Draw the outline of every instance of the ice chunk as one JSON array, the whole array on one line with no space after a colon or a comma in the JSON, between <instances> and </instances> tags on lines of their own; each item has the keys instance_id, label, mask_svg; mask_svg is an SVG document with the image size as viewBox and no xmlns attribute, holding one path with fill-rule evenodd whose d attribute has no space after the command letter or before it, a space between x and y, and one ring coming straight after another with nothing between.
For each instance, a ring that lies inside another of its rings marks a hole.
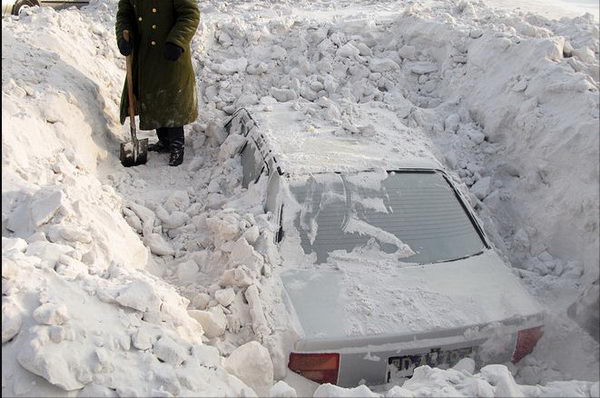
<instances>
[{"instance_id":1,"label":"ice chunk","mask_svg":"<svg viewBox=\"0 0 600 398\"><path fill-rule=\"evenodd\" d=\"M248 64L247 58L242 58L236 59L226 59L222 64L215 65L218 72L222 74L230 74L241 73L245 71Z\"/></svg>"},{"instance_id":2,"label":"ice chunk","mask_svg":"<svg viewBox=\"0 0 600 398\"><path fill-rule=\"evenodd\" d=\"M156 233L152 233L144 237L144 242L150 249L152 253L161 256L172 256L175 254L175 250L170 246L170 244L165 241L162 235Z\"/></svg>"},{"instance_id":3,"label":"ice chunk","mask_svg":"<svg viewBox=\"0 0 600 398\"><path fill-rule=\"evenodd\" d=\"M2 237L2 251L5 252L12 250L16 250L22 252L24 252L27 247L27 243L24 239L18 238L12 238Z\"/></svg>"},{"instance_id":4,"label":"ice chunk","mask_svg":"<svg viewBox=\"0 0 600 398\"><path fill-rule=\"evenodd\" d=\"M215 298L219 303L220 304L225 307L229 306L231 304L235 298L235 293L233 289L232 288L228 288L226 289L222 289L215 292Z\"/></svg>"},{"instance_id":5,"label":"ice chunk","mask_svg":"<svg viewBox=\"0 0 600 398\"><path fill-rule=\"evenodd\" d=\"M213 307L206 311L198 310L189 310L188 313L190 316L200 323L207 337L212 338L220 336L225 332L227 321L225 316L220 308L216 307Z\"/></svg>"},{"instance_id":6,"label":"ice chunk","mask_svg":"<svg viewBox=\"0 0 600 398\"><path fill-rule=\"evenodd\" d=\"M180 281L185 283L193 281L197 275L199 270L198 266L194 260L190 260L185 262L180 263L177 267L177 276Z\"/></svg>"},{"instance_id":7,"label":"ice chunk","mask_svg":"<svg viewBox=\"0 0 600 398\"><path fill-rule=\"evenodd\" d=\"M55 325L59 325L65 323L69 318L68 311L65 304L44 303L33 311L33 317L39 324Z\"/></svg>"},{"instance_id":8,"label":"ice chunk","mask_svg":"<svg viewBox=\"0 0 600 398\"><path fill-rule=\"evenodd\" d=\"M132 282L120 290L115 300L116 301L123 306L132 308L142 312L149 311L154 311L158 312L160 309L161 301L157 294L154 291L153 287L147 282L141 280L137 280Z\"/></svg>"},{"instance_id":9,"label":"ice chunk","mask_svg":"<svg viewBox=\"0 0 600 398\"><path fill-rule=\"evenodd\" d=\"M117 393L113 390L105 386L100 385L95 383L90 383L78 392L77 397L80 398L99 398L118 397Z\"/></svg>"},{"instance_id":10,"label":"ice chunk","mask_svg":"<svg viewBox=\"0 0 600 398\"><path fill-rule=\"evenodd\" d=\"M252 320L252 326L253 330L259 339L261 340L269 335L271 331L267 325L266 319L264 313L257 286L255 285L251 285L246 289L245 296L247 301L250 308L250 313Z\"/></svg>"},{"instance_id":11,"label":"ice chunk","mask_svg":"<svg viewBox=\"0 0 600 398\"><path fill-rule=\"evenodd\" d=\"M82 229L60 225L53 225L48 232L48 239L53 242L57 242L61 239L63 239L70 242L89 243L92 241L90 234Z\"/></svg>"},{"instance_id":12,"label":"ice chunk","mask_svg":"<svg viewBox=\"0 0 600 398\"><path fill-rule=\"evenodd\" d=\"M472 193L479 199L482 200L490 194L491 190L491 177L484 177L480 179L470 188Z\"/></svg>"},{"instance_id":13,"label":"ice chunk","mask_svg":"<svg viewBox=\"0 0 600 398\"><path fill-rule=\"evenodd\" d=\"M35 226L41 226L50 220L63 205L64 195L62 191L54 191L54 192L35 194L42 197L34 200L31 204L30 215L31 213L31 218Z\"/></svg>"},{"instance_id":14,"label":"ice chunk","mask_svg":"<svg viewBox=\"0 0 600 398\"><path fill-rule=\"evenodd\" d=\"M487 365L481 369L480 373L489 383L496 387L495 392L495 397L516 397L524 395L515 381L512 375L506 366L502 365Z\"/></svg>"},{"instance_id":15,"label":"ice chunk","mask_svg":"<svg viewBox=\"0 0 600 398\"><path fill-rule=\"evenodd\" d=\"M429 74L437 71L438 69L437 65L433 63L429 62L414 62L409 65L410 72L420 75Z\"/></svg>"},{"instance_id":16,"label":"ice chunk","mask_svg":"<svg viewBox=\"0 0 600 398\"><path fill-rule=\"evenodd\" d=\"M361 385L357 387L353 388L345 388L337 386L330 384L321 384L315 391L313 397L317 398L320 397L352 397L379 398L380 395L371 391L366 385Z\"/></svg>"},{"instance_id":17,"label":"ice chunk","mask_svg":"<svg viewBox=\"0 0 600 398\"><path fill-rule=\"evenodd\" d=\"M387 59L374 59L369 63L369 67L372 72L383 72L395 70L399 70L401 68L394 60L385 58Z\"/></svg>"},{"instance_id":18,"label":"ice chunk","mask_svg":"<svg viewBox=\"0 0 600 398\"><path fill-rule=\"evenodd\" d=\"M242 237L236 241L233 246L230 255L230 260L233 265L244 265L257 274L257 275L261 273L261 270L264 264L264 260L262 256L254 250L254 248L247 242L245 238Z\"/></svg>"},{"instance_id":19,"label":"ice chunk","mask_svg":"<svg viewBox=\"0 0 600 398\"><path fill-rule=\"evenodd\" d=\"M180 365L188 355L187 350L183 347L175 342L174 340L167 336L162 336L154 345L153 350L156 357L163 361L176 366Z\"/></svg>"},{"instance_id":20,"label":"ice chunk","mask_svg":"<svg viewBox=\"0 0 600 398\"><path fill-rule=\"evenodd\" d=\"M473 359L469 358L463 358L452 368L458 371L465 371L469 373L470 374L474 374L475 370L475 362Z\"/></svg>"},{"instance_id":21,"label":"ice chunk","mask_svg":"<svg viewBox=\"0 0 600 398\"><path fill-rule=\"evenodd\" d=\"M273 382L273 365L268 350L259 343L254 340L239 347L233 351L229 357L224 360L224 368L236 376L253 389L260 396L267 396L270 388Z\"/></svg>"},{"instance_id":22,"label":"ice chunk","mask_svg":"<svg viewBox=\"0 0 600 398\"><path fill-rule=\"evenodd\" d=\"M270 91L271 96L274 97L277 101L281 102L285 102L295 100L299 97L298 96L294 90L290 89L282 89L274 87L272 87Z\"/></svg>"},{"instance_id":23,"label":"ice chunk","mask_svg":"<svg viewBox=\"0 0 600 398\"><path fill-rule=\"evenodd\" d=\"M181 211L173 211L163 223L163 226L167 229L175 229L180 227L184 225L190 218L187 213Z\"/></svg>"},{"instance_id":24,"label":"ice chunk","mask_svg":"<svg viewBox=\"0 0 600 398\"><path fill-rule=\"evenodd\" d=\"M411 398L415 396L411 391L405 388L396 385L386 392L385 397L388 398Z\"/></svg>"},{"instance_id":25,"label":"ice chunk","mask_svg":"<svg viewBox=\"0 0 600 398\"><path fill-rule=\"evenodd\" d=\"M444 131L452 133L456 133L459 127L460 121L460 117L458 114L454 113L455 114L451 114L445 119L444 124Z\"/></svg>"},{"instance_id":26,"label":"ice chunk","mask_svg":"<svg viewBox=\"0 0 600 398\"><path fill-rule=\"evenodd\" d=\"M50 383L68 391L80 389L87 383L92 381L87 377L89 374L89 370L85 369L82 364L72 363L59 351L51 351L45 350L36 343L35 340L32 340L24 345L17 355L17 359L20 365L27 370L45 379Z\"/></svg>"},{"instance_id":27,"label":"ice chunk","mask_svg":"<svg viewBox=\"0 0 600 398\"><path fill-rule=\"evenodd\" d=\"M254 245L258 238L259 238L260 232L258 226L252 226L252 227L248 229L244 232L243 236L246 240L246 241L252 245Z\"/></svg>"},{"instance_id":28,"label":"ice chunk","mask_svg":"<svg viewBox=\"0 0 600 398\"><path fill-rule=\"evenodd\" d=\"M254 283L254 279L249 269L245 265L241 265L236 268L224 271L220 279L220 285L224 287L231 286L246 287Z\"/></svg>"},{"instance_id":29,"label":"ice chunk","mask_svg":"<svg viewBox=\"0 0 600 398\"><path fill-rule=\"evenodd\" d=\"M402 58L410 60L415 60L417 56L416 55L416 48L413 46L407 45L402 46L398 51L398 55Z\"/></svg>"},{"instance_id":30,"label":"ice chunk","mask_svg":"<svg viewBox=\"0 0 600 398\"><path fill-rule=\"evenodd\" d=\"M193 307L197 308L195 309L203 310L207 308L207 306L211 299L209 295L205 293L199 293L193 298L192 303Z\"/></svg>"},{"instance_id":31,"label":"ice chunk","mask_svg":"<svg viewBox=\"0 0 600 398\"><path fill-rule=\"evenodd\" d=\"M12 339L20 330L22 323L22 317L19 310L15 304L10 302L2 303L2 344Z\"/></svg>"},{"instance_id":32,"label":"ice chunk","mask_svg":"<svg viewBox=\"0 0 600 398\"><path fill-rule=\"evenodd\" d=\"M134 347L140 350L145 350L150 349L159 336L159 331L156 329L143 325L142 324L132 336L132 342Z\"/></svg>"},{"instance_id":33,"label":"ice chunk","mask_svg":"<svg viewBox=\"0 0 600 398\"><path fill-rule=\"evenodd\" d=\"M360 54L360 50L350 43L346 43L346 44L339 48L336 52L336 56L341 57L348 58L352 58L356 57Z\"/></svg>"},{"instance_id":34,"label":"ice chunk","mask_svg":"<svg viewBox=\"0 0 600 398\"><path fill-rule=\"evenodd\" d=\"M188 165L188 170L189 172L193 172L197 171L202 168L202 167L204 163L204 159L202 156L196 155Z\"/></svg>"},{"instance_id":35,"label":"ice chunk","mask_svg":"<svg viewBox=\"0 0 600 398\"><path fill-rule=\"evenodd\" d=\"M284 398L296 398L297 396L296 390L290 386L285 382L285 381L281 380L274 384L271 388L269 392L269 396L273 398L277 397Z\"/></svg>"},{"instance_id":36,"label":"ice chunk","mask_svg":"<svg viewBox=\"0 0 600 398\"><path fill-rule=\"evenodd\" d=\"M40 240L32 243L27 247L26 254L29 256L35 256L47 261L50 267L54 267L58 261L63 255L72 253L75 250L72 247L60 244L52 243L45 241Z\"/></svg>"}]
</instances>

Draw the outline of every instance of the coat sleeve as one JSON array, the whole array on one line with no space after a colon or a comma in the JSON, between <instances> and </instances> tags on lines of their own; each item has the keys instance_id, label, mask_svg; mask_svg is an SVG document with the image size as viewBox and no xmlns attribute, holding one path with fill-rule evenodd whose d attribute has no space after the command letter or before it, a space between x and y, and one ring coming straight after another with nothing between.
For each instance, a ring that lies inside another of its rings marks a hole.
<instances>
[{"instance_id":1,"label":"coat sleeve","mask_svg":"<svg viewBox=\"0 0 600 398\"><path fill-rule=\"evenodd\" d=\"M200 12L198 8L196 0L174 0L174 8L176 15L176 20L174 25L168 35L166 41L175 44L185 50L191 41L195 33L199 23L200 17Z\"/></svg>"},{"instance_id":2,"label":"coat sleeve","mask_svg":"<svg viewBox=\"0 0 600 398\"><path fill-rule=\"evenodd\" d=\"M130 0L119 0L117 14L116 19L115 30L117 41L123 34L123 30L129 30L133 35L134 31L133 30L135 18L135 12L131 3Z\"/></svg>"}]
</instances>

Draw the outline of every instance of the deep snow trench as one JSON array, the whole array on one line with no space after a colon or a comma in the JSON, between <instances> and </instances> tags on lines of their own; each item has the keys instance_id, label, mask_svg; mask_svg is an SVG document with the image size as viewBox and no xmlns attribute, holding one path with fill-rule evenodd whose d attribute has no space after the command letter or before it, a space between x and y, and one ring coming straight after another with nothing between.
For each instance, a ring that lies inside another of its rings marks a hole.
<instances>
[{"instance_id":1,"label":"deep snow trench","mask_svg":"<svg viewBox=\"0 0 600 398\"><path fill-rule=\"evenodd\" d=\"M272 239L275 229L261 209L263 186L240 187L241 169L235 140L225 139L221 126L239 106L285 102L339 125L341 135L369 134L378 120L356 120L354 109L357 103L396 115L411 132L409 150L432 152L451 172L474 205L495 245L548 311L546 333L533 353L517 365L505 364L472 371L421 369L409 382L369 387L388 396L457 395L598 396L599 351L597 322L598 302L598 103L598 25L590 16L552 21L536 15L493 10L478 2L359 2L349 7L327 2L201 2L202 24L192 46L201 108L199 120L186 128L186 161L178 168L167 167L167 156L151 153L148 164L126 170L119 165L117 144L129 134L117 121L124 62L113 41L116 1L98 1L83 10L34 9L3 20L3 187L2 191L3 281L3 396L60 395L98 396L129 395L291 395L292 389L280 379L311 395L315 386L288 374L285 350L293 338L281 300L277 252ZM364 385L354 391L321 386L316 395L372 394Z\"/></svg>"}]
</instances>

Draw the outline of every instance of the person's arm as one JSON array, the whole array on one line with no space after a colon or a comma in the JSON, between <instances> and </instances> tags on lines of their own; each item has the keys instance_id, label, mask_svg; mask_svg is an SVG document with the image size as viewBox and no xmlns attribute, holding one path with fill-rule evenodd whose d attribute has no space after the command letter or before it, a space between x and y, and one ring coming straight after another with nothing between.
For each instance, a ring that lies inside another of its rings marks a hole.
<instances>
[{"instance_id":1,"label":"person's arm","mask_svg":"<svg viewBox=\"0 0 600 398\"><path fill-rule=\"evenodd\" d=\"M135 12L131 3L130 0L119 0L118 5L118 9L116 18L115 31L118 45L123 39L123 31L128 30L132 34L134 33L133 24L135 20Z\"/></svg>"},{"instance_id":2,"label":"person's arm","mask_svg":"<svg viewBox=\"0 0 600 398\"><path fill-rule=\"evenodd\" d=\"M172 28L167 37L166 42L174 44L179 47L184 51L185 49L191 41L198 27L200 19L200 12L198 8L196 0L173 0L176 16L176 20L175 24Z\"/></svg>"}]
</instances>

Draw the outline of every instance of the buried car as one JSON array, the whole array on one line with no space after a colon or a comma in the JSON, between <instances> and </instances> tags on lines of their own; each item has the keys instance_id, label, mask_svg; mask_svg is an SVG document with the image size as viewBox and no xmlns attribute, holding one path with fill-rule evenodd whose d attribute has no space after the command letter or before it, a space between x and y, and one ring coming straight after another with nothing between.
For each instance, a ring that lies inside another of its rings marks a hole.
<instances>
[{"instance_id":1,"label":"buried car","mask_svg":"<svg viewBox=\"0 0 600 398\"><path fill-rule=\"evenodd\" d=\"M349 137L326 122L311 121L309 128L303 121L307 113L281 103L238 110L226 125L227 132L245 137L245 143L240 150L244 186L261 183L266 191L265 209L280 226L275 238L283 266L279 272L284 288L284 299L298 338L289 353L288 368L314 381L348 387L363 383L375 385L411 376L415 368L422 365L449 367L469 356L478 364L519 360L532 351L542 334L543 316L541 308L494 249L465 196L439 162L419 151L423 144L402 136L413 133L388 111L357 108L353 111L377 119L379 134ZM412 141L415 149L391 150L404 142Z\"/></svg>"}]
</instances>

